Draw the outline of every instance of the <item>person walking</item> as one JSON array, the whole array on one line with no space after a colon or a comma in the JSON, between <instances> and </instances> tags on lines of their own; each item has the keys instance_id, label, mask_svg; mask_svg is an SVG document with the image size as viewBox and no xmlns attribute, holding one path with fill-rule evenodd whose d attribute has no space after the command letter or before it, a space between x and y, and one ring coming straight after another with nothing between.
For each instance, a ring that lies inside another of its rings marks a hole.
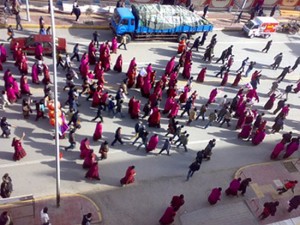
<instances>
[{"instance_id":1,"label":"person walking","mask_svg":"<svg viewBox=\"0 0 300 225\"><path fill-rule=\"evenodd\" d=\"M48 207L44 207L41 211L40 213L40 217L42 225L51 225L50 222L50 218L48 214Z\"/></svg>"},{"instance_id":2,"label":"person walking","mask_svg":"<svg viewBox=\"0 0 300 225\"><path fill-rule=\"evenodd\" d=\"M237 17L237 20L236 18L235 23L240 23L240 21L242 17L243 11L241 11Z\"/></svg>"},{"instance_id":3,"label":"person walking","mask_svg":"<svg viewBox=\"0 0 300 225\"><path fill-rule=\"evenodd\" d=\"M277 54L274 58L274 63L269 66L274 70L277 70L281 63L283 58L283 53L281 53Z\"/></svg>"},{"instance_id":4,"label":"person walking","mask_svg":"<svg viewBox=\"0 0 300 225\"><path fill-rule=\"evenodd\" d=\"M1 190L0 194L2 198L8 198L10 197L13 190L13 187L12 180L9 175L8 173L5 173L2 178L1 189Z\"/></svg>"},{"instance_id":5,"label":"person walking","mask_svg":"<svg viewBox=\"0 0 300 225\"><path fill-rule=\"evenodd\" d=\"M294 194L294 189L296 185L299 182L296 180L286 180L288 181L284 184L282 188L278 188L277 191L279 195L280 195L288 191L289 190L291 190Z\"/></svg>"},{"instance_id":6,"label":"person walking","mask_svg":"<svg viewBox=\"0 0 300 225\"><path fill-rule=\"evenodd\" d=\"M75 21L79 22L79 18L81 14L81 11L78 5L76 5L73 9L73 13L74 13L76 17Z\"/></svg>"},{"instance_id":7,"label":"person walking","mask_svg":"<svg viewBox=\"0 0 300 225\"><path fill-rule=\"evenodd\" d=\"M246 192L246 190L249 185L249 183L253 180L250 178L245 178L245 179L241 181L238 191L241 191L241 195L244 195Z\"/></svg>"},{"instance_id":8,"label":"person walking","mask_svg":"<svg viewBox=\"0 0 300 225\"><path fill-rule=\"evenodd\" d=\"M69 149L73 150L74 149L76 145L75 136L76 127L72 127L69 132L68 139L68 140L70 144L68 147L65 147L65 151L68 151Z\"/></svg>"},{"instance_id":9,"label":"person walking","mask_svg":"<svg viewBox=\"0 0 300 225\"><path fill-rule=\"evenodd\" d=\"M200 40L201 36L198 36L195 40L191 48L189 49L192 50L194 48L196 48L197 53L199 50Z\"/></svg>"},{"instance_id":10,"label":"person walking","mask_svg":"<svg viewBox=\"0 0 300 225\"><path fill-rule=\"evenodd\" d=\"M290 69L293 71L295 71L300 63L300 57L298 57L295 62L292 68Z\"/></svg>"},{"instance_id":11,"label":"person walking","mask_svg":"<svg viewBox=\"0 0 300 225\"><path fill-rule=\"evenodd\" d=\"M241 65L239 69L236 71L237 73L242 72L244 71L245 67L246 66L249 59L249 57L248 57L243 60Z\"/></svg>"},{"instance_id":12,"label":"person walking","mask_svg":"<svg viewBox=\"0 0 300 225\"><path fill-rule=\"evenodd\" d=\"M245 77L248 77L249 73L253 70L254 66L256 63L257 62L251 61L245 73Z\"/></svg>"},{"instance_id":13,"label":"person walking","mask_svg":"<svg viewBox=\"0 0 300 225\"><path fill-rule=\"evenodd\" d=\"M96 44L98 50L99 44L99 39L100 35L99 35L98 31L95 31L93 34L93 40Z\"/></svg>"},{"instance_id":14,"label":"person walking","mask_svg":"<svg viewBox=\"0 0 300 225\"><path fill-rule=\"evenodd\" d=\"M172 139L173 138L167 138L167 140L166 138L162 148L158 154L156 155L160 155L162 152L166 151L168 156L170 156L171 143Z\"/></svg>"},{"instance_id":15,"label":"person walking","mask_svg":"<svg viewBox=\"0 0 300 225\"><path fill-rule=\"evenodd\" d=\"M291 66L287 66L286 68L285 66L282 72L276 79L279 83L280 82L284 79L287 74L291 72L290 67Z\"/></svg>"},{"instance_id":16,"label":"person walking","mask_svg":"<svg viewBox=\"0 0 300 225\"><path fill-rule=\"evenodd\" d=\"M188 151L187 148L189 134L183 133L179 136L181 137L174 143L175 145L178 141L180 143L175 147L179 148L181 144L182 146L183 144L183 147L186 153Z\"/></svg>"},{"instance_id":17,"label":"person walking","mask_svg":"<svg viewBox=\"0 0 300 225\"><path fill-rule=\"evenodd\" d=\"M107 155L109 150L108 142L106 141L104 141L101 145L99 151L100 155L100 159L102 160L107 159Z\"/></svg>"},{"instance_id":18,"label":"person walking","mask_svg":"<svg viewBox=\"0 0 300 225\"><path fill-rule=\"evenodd\" d=\"M287 100L288 99L283 99L279 101L278 100L277 107L273 112L273 114L277 114L285 105L285 103Z\"/></svg>"},{"instance_id":19,"label":"person walking","mask_svg":"<svg viewBox=\"0 0 300 225\"><path fill-rule=\"evenodd\" d=\"M12 25L9 25L7 28L7 35L9 36L7 40L8 41L9 41L14 38L14 31L12 27Z\"/></svg>"},{"instance_id":20,"label":"person walking","mask_svg":"<svg viewBox=\"0 0 300 225\"><path fill-rule=\"evenodd\" d=\"M225 195L230 195L237 196L240 185L241 178L236 178L238 179L233 179L230 184L228 188L227 188L225 192L227 194Z\"/></svg>"},{"instance_id":21,"label":"person walking","mask_svg":"<svg viewBox=\"0 0 300 225\"><path fill-rule=\"evenodd\" d=\"M174 222L174 218L176 214L176 212L172 206L169 206L165 211L163 215L160 219L159 221L160 225L170 225Z\"/></svg>"},{"instance_id":22,"label":"person walking","mask_svg":"<svg viewBox=\"0 0 300 225\"><path fill-rule=\"evenodd\" d=\"M80 44L76 43L73 49L73 54L71 58L71 62L75 57L78 63L80 61L79 52L79 45Z\"/></svg>"},{"instance_id":23,"label":"person walking","mask_svg":"<svg viewBox=\"0 0 300 225\"><path fill-rule=\"evenodd\" d=\"M84 215L83 214L83 218L81 224L82 225L91 225L92 217L92 213L88 213Z\"/></svg>"},{"instance_id":24,"label":"person walking","mask_svg":"<svg viewBox=\"0 0 300 225\"><path fill-rule=\"evenodd\" d=\"M300 195L296 195L291 199L289 201L289 205L288 212L290 212L295 209L297 209L300 204Z\"/></svg>"},{"instance_id":25,"label":"person walking","mask_svg":"<svg viewBox=\"0 0 300 225\"><path fill-rule=\"evenodd\" d=\"M209 125L210 127L215 120L216 122L217 116L217 114L218 110L214 110L214 112L211 112L208 119L209 120L205 127L203 128L206 129L207 129Z\"/></svg>"},{"instance_id":26,"label":"person walking","mask_svg":"<svg viewBox=\"0 0 300 225\"><path fill-rule=\"evenodd\" d=\"M277 207L279 206L279 202L277 201L273 202L267 202L263 204L264 208L262 213L260 214L258 218L261 220L263 220L270 216L271 214L271 216L275 216L276 210L277 212Z\"/></svg>"},{"instance_id":27,"label":"person walking","mask_svg":"<svg viewBox=\"0 0 300 225\"><path fill-rule=\"evenodd\" d=\"M220 187L216 188L213 188L208 198L208 202L212 205L214 205L218 202L217 201L221 200L221 194L222 188Z\"/></svg>"},{"instance_id":28,"label":"person walking","mask_svg":"<svg viewBox=\"0 0 300 225\"><path fill-rule=\"evenodd\" d=\"M124 49L127 50L127 45L126 47L127 41L127 36L125 35L123 35L121 39L121 42L119 46L118 47L119 50L121 46L124 46Z\"/></svg>"},{"instance_id":29,"label":"person walking","mask_svg":"<svg viewBox=\"0 0 300 225\"><path fill-rule=\"evenodd\" d=\"M16 30L19 30L19 27L22 32L23 28L21 24L21 21L20 12L17 12L16 15Z\"/></svg>"},{"instance_id":30,"label":"person walking","mask_svg":"<svg viewBox=\"0 0 300 225\"><path fill-rule=\"evenodd\" d=\"M208 104L203 104L200 109L199 113L196 118L197 121L199 118L200 116L204 122L205 118L205 114L207 110L208 106Z\"/></svg>"},{"instance_id":31,"label":"person walking","mask_svg":"<svg viewBox=\"0 0 300 225\"><path fill-rule=\"evenodd\" d=\"M269 40L266 45L262 50L262 52L264 52L268 53L269 50L272 44L272 40Z\"/></svg>"},{"instance_id":32,"label":"person walking","mask_svg":"<svg viewBox=\"0 0 300 225\"><path fill-rule=\"evenodd\" d=\"M189 167L189 169L186 180L187 181L193 176L194 172L199 171L197 170L201 170L200 169L201 164L197 161L194 161Z\"/></svg>"},{"instance_id":33,"label":"person walking","mask_svg":"<svg viewBox=\"0 0 300 225\"><path fill-rule=\"evenodd\" d=\"M203 13L202 17L205 18L207 14L209 8L209 4L206 4L203 9Z\"/></svg>"},{"instance_id":34,"label":"person walking","mask_svg":"<svg viewBox=\"0 0 300 225\"><path fill-rule=\"evenodd\" d=\"M181 195L177 196L176 195L172 197L171 203L170 204L173 208L176 213L180 208L185 203L184 196L182 193Z\"/></svg>"},{"instance_id":35,"label":"person walking","mask_svg":"<svg viewBox=\"0 0 300 225\"><path fill-rule=\"evenodd\" d=\"M103 124L102 110L102 106L100 104L97 109L96 116L90 121L95 121L98 117Z\"/></svg>"},{"instance_id":36,"label":"person walking","mask_svg":"<svg viewBox=\"0 0 300 225\"><path fill-rule=\"evenodd\" d=\"M120 127L118 127L115 133L115 138L111 144L111 146L115 146L114 145L117 141L121 144L123 145L124 143L122 140L121 134L122 128Z\"/></svg>"},{"instance_id":37,"label":"person walking","mask_svg":"<svg viewBox=\"0 0 300 225\"><path fill-rule=\"evenodd\" d=\"M124 186L129 184L134 183L136 174L135 167L134 165L130 166L129 166L126 171L125 175L120 181L121 185Z\"/></svg>"}]
</instances>

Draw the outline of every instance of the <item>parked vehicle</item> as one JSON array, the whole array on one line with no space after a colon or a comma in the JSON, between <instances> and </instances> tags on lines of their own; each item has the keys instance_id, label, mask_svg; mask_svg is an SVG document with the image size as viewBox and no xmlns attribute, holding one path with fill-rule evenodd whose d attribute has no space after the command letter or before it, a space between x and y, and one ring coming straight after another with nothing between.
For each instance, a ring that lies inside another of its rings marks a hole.
<instances>
[{"instance_id":1,"label":"parked vehicle","mask_svg":"<svg viewBox=\"0 0 300 225\"><path fill-rule=\"evenodd\" d=\"M183 39L188 39L192 35L199 32L209 31L213 31L213 25L207 20L181 6L150 4L133 4L131 10L127 8L116 8L112 17L110 26L114 34L118 36L126 36L128 42L134 39L175 39L179 41Z\"/></svg>"},{"instance_id":2,"label":"parked vehicle","mask_svg":"<svg viewBox=\"0 0 300 225\"><path fill-rule=\"evenodd\" d=\"M293 20L288 23L280 24L282 25L278 26L277 31L279 32L291 34L296 34L300 29L300 24L295 20Z\"/></svg>"},{"instance_id":3,"label":"parked vehicle","mask_svg":"<svg viewBox=\"0 0 300 225\"><path fill-rule=\"evenodd\" d=\"M52 55L52 35L31 35L28 37L13 38L10 43L10 50L13 51L14 46L17 41L19 43L19 47L25 52L30 55L31 54L32 56L35 52L35 48L37 43L41 43L43 47L44 53L46 55ZM57 52L62 53L66 53L66 39L64 38L57 38L56 41L56 48Z\"/></svg>"},{"instance_id":4,"label":"parked vehicle","mask_svg":"<svg viewBox=\"0 0 300 225\"><path fill-rule=\"evenodd\" d=\"M243 30L249 38L252 38L256 36L261 36L265 38L269 38L270 37L272 33L276 32L277 26L278 28L279 23L275 18L271 17L256 17L252 20L250 20L243 26Z\"/></svg>"}]
</instances>

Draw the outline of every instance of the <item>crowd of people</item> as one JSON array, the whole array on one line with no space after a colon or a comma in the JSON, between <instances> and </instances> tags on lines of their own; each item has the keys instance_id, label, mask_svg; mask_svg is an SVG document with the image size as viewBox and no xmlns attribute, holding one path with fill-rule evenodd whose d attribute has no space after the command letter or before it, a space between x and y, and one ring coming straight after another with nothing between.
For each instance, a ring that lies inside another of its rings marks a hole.
<instances>
[{"instance_id":1,"label":"crowd of people","mask_svg":"<svg viewBox=\"0 0 300 225\"><path fill-rule=\"evenodd\" d=\"M279 86L288 74L296 70L300 62L299 56L294 64L283 68L281 73L274 81L268 95L269 99L264 106L264 110L259 110L256 105L260 100L258 91L263 72L255 68L256 62L246 57L237 71L233 71L232 66L236 57L234 53L235 47L231 45L222 51L220 57L215 57L215 47L218 43L217 34L212 35L210 42L206 43L208 33L204 32L202 37L197 37L191 47L185 40L180 41L177 51L178 63L175 52L166 65L163 74L158 74L150 61L147 67L138 71L138 60L133 57L126 72L126 76L119 84L118 89L110 93L107 88L106 74L113 70L117 73L124 71L122 54L119 54L115 63L112 62L111 54L116 54L122 45L127 51L126 38L119 43L116 37L99 44L100 34L95 31L86 52L80 57L79 45L75 44L71 55L58 53L56 66L65 71L66 84L62 91L67 91L66 100L60 107L64 119L60 123L60 138L68 137L70 146L66 147L66 151L76 149L76 132L81 128L79 99L84 98L90 102L92 108L96 109L96 115L90 122L100 119L96 124L94 133L80 141L80 153L79 158L83 160L83 168L88 170L85 175L86 178L100 180L98 160L104 160L108 158L109 144L112 148L118 143L122 145L127 142L123 137L122 127L117 127L112 141L103 140L103 127L106 117L118 117L122 119L128 116L131 120L136 120L132 145L138 144L137 150L143 146L147 154L159 149L156 155L160 155L165 151L168 156L173 146L177 148L181 146L188 153L189 127L194 125L199 119L205 122L204 129L214 126L222 127L226 123L228 129L235 128L237 138L250 142L255 146L263 142L267 134L278 132L283 129L291 107L288 103L288 93L298 93L300 89L300 80L295 83L296 88L289 84L282 94L279 90ZM32 107L34 103L36 110L36 122L41 118L45 118L47 114L47 106L53 99L52 83L48 65L44 61L43 47L40 43L35 46L35 62L32 66L31 71L28 62L28 57L16 41L12 54L13 62L19 72L15 75L6 65L11 60L4 45L0 44L0 67L4 72L4 86L2 92L2 111L16 104L21 100L22 113L25 120L29 120L33 112ZM195 79L192 75L193 55L193 50L206 45L202 59L203 64L210 63L221 64L220 69L214 76L221 78L220 85L212 89L204 102L199 105L198 98L199 92L192 87L194 82L205 83L207 70L205 64ZM282 139L275 147L271 155L271 159L276 159L285 148L284 158L288 158L299 149L300 137L290 132L284 134ZM199 152L189 168L186 180L190 179L195 171L199 171L203 159L210 159L217 140L211 140L205 149ZM229 195L236 195L240 190L244 195L251 178L243 180L234 179L225 193ZM14 148L13 160L20 160L27 155L22 145L25 133L20 137L12 137L12 144ZM134 183L138 170L132 165L127 168L125 176L119 181L122 186ZM172 201L171 205L160 220L161 224L171 224L163 221L171 221L180 207ZM8 123L11 118L1 117L1 137L10 138L12 125ZM221 87L228 86L229 75L235 73L236 77L230 86L235 93L235 98L229 99L226 93L221 95L222 91ZM213 189L207 200L214 205L220 199L222 188L218 187ZM44 97L34 100L35 96L31 93L31 85L40 85L43 84ZM272 108L278 98L277 108L273 111L274 117L274 122L269 132L265 116ZM274 70L281 69L280 65L284 56L280 51L274 58L274 62L269 67ZM157 133L161 130L161 120L163 116L168 118L168 128L164 138ZM3 180L3 195L1 186L1 196L10 196L12 185ZM100 156L90 147L90 138L95 142L102 140L98 152ZM243 76L252 76L247 84L239 85ZM267 53L272 46L272 40L260 51ZM131 89L140 90L141 96L132 95ZM179 80L185 80L186 84L182 88L178 86ZM40 18L40 30L44 29L43 18ZM74 58L79 62L79 70L75 67ZM128 113L124 109L128 99ZM163 143L162 148L158 149L159 143ZM31 74L31 84L27 75ZM178 197L183 201L183 194Z\"/></svg>"}]
</instances>

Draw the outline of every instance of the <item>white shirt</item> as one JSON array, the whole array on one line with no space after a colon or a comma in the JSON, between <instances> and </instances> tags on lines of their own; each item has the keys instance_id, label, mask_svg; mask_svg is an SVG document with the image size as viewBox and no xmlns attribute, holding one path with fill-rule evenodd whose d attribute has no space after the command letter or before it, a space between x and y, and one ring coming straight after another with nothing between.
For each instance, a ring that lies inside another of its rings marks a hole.
<instances>
[{"instance_id":1,"label":"white shirt","mask_svg":"<svg viewBox=\"0 0 300 225\"><path fill-rule=\"evenodd\" d=\"M41 220L42 224L45 223L49 222L50 218L49 218L48 214L43 212L43 208L40 213Z\"/></svg>"}]
</instances>

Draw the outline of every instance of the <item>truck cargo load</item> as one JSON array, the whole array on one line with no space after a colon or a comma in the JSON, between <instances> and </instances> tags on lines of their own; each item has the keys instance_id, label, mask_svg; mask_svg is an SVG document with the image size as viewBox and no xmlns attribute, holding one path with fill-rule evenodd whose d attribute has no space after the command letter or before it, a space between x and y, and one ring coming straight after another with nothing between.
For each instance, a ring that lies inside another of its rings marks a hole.
<instances>
[{"instance_id":1,"label":"truck cargo load","mask_svg":"<svg viewBox=\"0 0 300 225\"><path fill-rule=\"evenodd\" d=\"M178 39L176 40L186 39L197 32L212 31L213 26L209 21L181 6L164 5L156 4L133 4L131 10L126 8L116 8L111 21L111 27L114 33L120 36L126 35L127 39L142 39L140 38L149 39Z\"/></svg>"}]
</instances>

